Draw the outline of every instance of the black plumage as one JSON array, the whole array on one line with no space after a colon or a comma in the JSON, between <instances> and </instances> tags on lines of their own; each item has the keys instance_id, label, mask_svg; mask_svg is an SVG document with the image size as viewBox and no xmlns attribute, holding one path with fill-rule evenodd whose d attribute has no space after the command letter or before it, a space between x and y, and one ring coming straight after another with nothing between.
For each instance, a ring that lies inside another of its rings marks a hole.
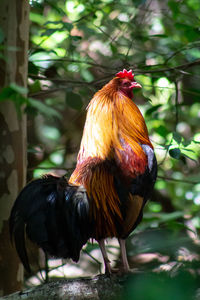
<instances>
[{"instance_id":1,"label":"black plumage","mask_svg":"<svg viewBox=\"0 0 200 300\"><path fill-rule=\"evenodd\" d=\"M21 192L17 198L11 212L10 219L10 233L14 238L15 243L18 254L26 270L30 272L30 268L25 243L25 234L32 241L36 243L46 252L55 257L70 258L77 262L79 258L81 248L87 241L90 236L89 211L89 205L86 190L81 186L77 186L69 185L67 181L64 177L60 178L52 175L47 175L40 179L34 180L27 185Z\"/></svg>"}]
</instances>

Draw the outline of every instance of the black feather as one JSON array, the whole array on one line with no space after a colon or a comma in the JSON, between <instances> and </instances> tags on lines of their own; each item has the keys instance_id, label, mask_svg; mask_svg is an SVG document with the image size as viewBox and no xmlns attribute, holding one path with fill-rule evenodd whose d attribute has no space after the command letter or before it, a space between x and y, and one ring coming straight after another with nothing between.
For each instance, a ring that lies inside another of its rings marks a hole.
<instances>
[{"instance_id":1,"label":"black feather","mask_svg":"<svg viewBox=\"0 0 200 300\"><path fill-rule=\"evenodd\" d=\"M25 244L25 224L22 218L16 213L15 215L13 214L10 219L10 230L11 236L14 235L14 240L17 252L26 270L30 273L31 271L29 263L26 249Z\"/></svg>"},{"instance_id":2,"label":"black feather","mask_svg":"<svg viewBox=\"0 0 200 300\"><path fill-rule=\"evenodd\" d=\"M13 235L18 254L26 270L30 272L30 268L25 243L25 234L31 240L36 243L46 252L55 257L71 258L75 261L78 261L81 248L87 241L90 236L89 209L88 197L84 188L70 185L64 177L60 178L52 175L48 175L42 178L32 181L23 189L17 198L12 209L10 217L10 230L11 238Z\"/></svg>"}]
</instances>

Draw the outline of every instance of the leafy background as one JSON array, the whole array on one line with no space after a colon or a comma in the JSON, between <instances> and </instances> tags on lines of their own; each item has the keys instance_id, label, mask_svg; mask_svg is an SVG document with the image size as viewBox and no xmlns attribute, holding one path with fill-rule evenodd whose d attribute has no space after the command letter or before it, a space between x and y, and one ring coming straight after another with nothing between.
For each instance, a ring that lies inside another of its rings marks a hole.
<instances>
[{"instance_id":1,"label":"leafy background","mask_svg":"<svg viewBox=\"0 0 200 300\"><path fill-rule=\"evenodd\" d=\"M146 271L135 279L133 286L139 286L148 283L146 289L137 290L137 298L156 292L152 288L159 273L164 290L171 284L175 275L177 279L177 288L172 285L168 295L176 295L176 299L189 299L186 293L179 293L187 278L191 293L197 288L200 241L198 235L200 224L199 214L200 198L200 170L199 165L200 147L200 89L199 85L200 75L200 0L172 0L166 1L146 0L121 0L117 1L105 0L71 1L57 0L31 0L28 93L28 97L23 97L27 90L14 84L3 89L0 94L0 101L10 98L14 101L20 118L20 107L25 105L24 113L28 115L28 180L48 172L60 175L70 175L75 165L85 118L85 110L93 94L112 78L114 74L124 68L134 70L136 80L142 84L142 90L136 93L134 100L144 115L155 150L159 166L158 177L152 198L145 209L143 222L129 239L127 245L131 267L135 270ZM73 276L98 273L102 264L97 245L88 243L82 254L79 266L68 262L67 268L60 267L61 261L49 260L50 276ZM108 248L112 259L118 260L119 250L114 240ZM29 278L26 284L34 284L38 281ZM130 287L126 296L131 299L132 287ZM4 40L3 32L0 30L0 43ZM159 293L151 299L160 299ZM36 276L41 281L41 273Z\"/></svg>"}]
</instances>

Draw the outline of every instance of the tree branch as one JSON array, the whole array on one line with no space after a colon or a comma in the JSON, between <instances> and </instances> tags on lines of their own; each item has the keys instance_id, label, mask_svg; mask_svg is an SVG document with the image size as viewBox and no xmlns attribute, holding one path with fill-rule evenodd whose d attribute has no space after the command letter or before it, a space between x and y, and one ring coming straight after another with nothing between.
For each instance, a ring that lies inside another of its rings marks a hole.
<instances>
[{"instance_id":1,"label":"tree branch","mask_svg":"<svg viewBox=\"0 0 200 300\"><path fill-rule=\"evenodd\" d=\"M107 75L102 78L100 78L91 82L64 79L60 78L50 78L42 76L31 74L29 74L29 77L40 80L46 80L51 81L57 83L67 84L84 85L90 86L93 85L98 84L101 82L103 82L108 79L115 75L115 72L114 72ZM174 67L165 68L157 69L153 69L145 70L135 69L135 75L140 74L154 73L167 72L179 70L183 72L183 70L190 68L190 67L200 65L200 59L197 59L197 60ZM149 67L152 68L156 66L154 65ZM99 67L101 66L99 65L98 65ZM130 68L132 67L130 66L129 66Z\"/></svg>"},{"instance_id":2,"label":"tree branch","mask_svg":"<svg viewBox=\"0 0 200 300\"><path fill-rule=\"evenodd\" d=\"M174 67L170 67L161 69L145 70L134 70L141 74L150 73L154 73L167 72L172 71L181 70L181 71L189 68L195 66L200 65L200 59L198 59L192 62L190 62ZM148 66L151 68L156 67L155 65L151 65L153 66Z\"/></svg>"},{"instance_id":3,"label":"tree branch","mask_svg":"<svg viewBox=\"0 0 200 300\"><path fill-rule=\"evenodd\" d=\"M94 62L79 60L80 59L71 59L63 57L64 58L54 59L37 59L33 61L36 62L47 62L45 61L52 62L66 62L73 63L84 64L91 65L91 66L105 69L116 70L116 68L104 65L99 64Z\"/></svg>"},{"instance_id":4,"label":"tree branch","mask_svg":"<svg viewBox=\"0 0 200 300\"><path fill-rule=\"evenodd\" d=\"M19 292L0 298L2 300L30 300L32 299L37 300L44 299L42 300L65 299L71 300L74 299L88 299L93 300L98 299L105 300L109 300L118 298L123 291L123 286L126 281L127 277L126 275L122 276L113 275L111 276L104 275L100 275L93 278L69 279L56 281L45 284L26 290L22 292Z\"/></svg>"}]
</instances>

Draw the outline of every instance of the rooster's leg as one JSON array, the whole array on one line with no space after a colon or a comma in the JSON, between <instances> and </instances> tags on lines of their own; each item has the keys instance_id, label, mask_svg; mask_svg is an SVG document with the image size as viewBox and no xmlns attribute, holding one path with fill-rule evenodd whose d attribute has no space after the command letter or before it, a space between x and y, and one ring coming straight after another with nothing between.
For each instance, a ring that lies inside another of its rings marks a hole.
<instances>
[{"instance_id":1,"label":"rooster's leg","mask_svg":"<svg viewBox=\"0 0 200 300\"><path fill-rule=\"evenodd\" d=\"M129 263L128 263L126 250L125 243L125 239L119 239L119 243L121 251L122 263L122 271L125 272L129 272L130 268L129 267Z\"/></svg>"},{"instance_id":2,"label":"rooster's leg","mask_svg":"<svg viewBox=\"0 0 200 300\"><path fill-rule=\"evenodd\" d=\"M100 248L103 258L105 267L105 273L111 274L112 273L112 269L110 264L110 260L109 260L106 252L104 239L102 239L98 241Z\"/></svg>"}]
</instances>

